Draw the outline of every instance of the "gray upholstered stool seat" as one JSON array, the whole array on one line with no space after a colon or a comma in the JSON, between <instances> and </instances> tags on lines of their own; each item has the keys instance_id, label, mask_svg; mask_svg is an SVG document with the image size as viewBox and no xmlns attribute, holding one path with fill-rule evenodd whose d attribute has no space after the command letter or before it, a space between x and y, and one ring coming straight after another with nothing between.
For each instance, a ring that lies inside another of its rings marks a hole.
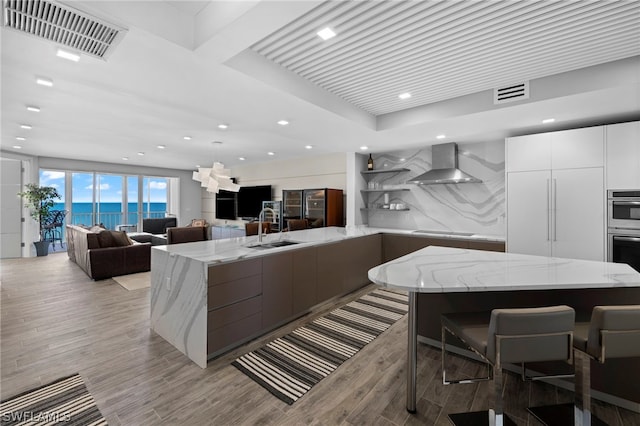
<instances>
[{"instance_id":1,"label":"gray upholstered stool seat","mask_svg":"<svg viewBox=\"0 0 640 426\"><path fill-rule=\"evenodd\" d=\"M446 332L454 335L487 362L493 373L494 386L493 393L494 407L488 412L453 414L448 417L456 424L469 424L468 414L474 417L473 424L501 425L508 421L503 412L502 387L502 368L505 363L521 363L553 361L565 361L571 363L573 359L572 353L575 312L570 306L557 306L534 308L495 309L489 313L461 313L445 314L441 315L442 329L442 367L444 384L465 383L490 379L491 374L484 378L475 379L453 380L447 378L446 369Z\"/></svg>"}]
</instances>

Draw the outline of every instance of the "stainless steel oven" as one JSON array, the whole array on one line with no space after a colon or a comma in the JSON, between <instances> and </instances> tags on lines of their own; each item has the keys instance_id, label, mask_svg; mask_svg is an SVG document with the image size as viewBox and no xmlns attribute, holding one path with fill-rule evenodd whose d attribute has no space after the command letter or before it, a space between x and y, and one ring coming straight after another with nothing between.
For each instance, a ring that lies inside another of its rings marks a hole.
<instances>
[{"instance_id":1,"label":"stainless steel oven","mask_svg":"<svg viewBox=\"0 0 640 426\"><path fill-rule=\"evenodd\" d=\"M611 229L610 227L608 235L608 259L610 262L623 263L627 263L640 273L640 229L633 230L631 229Z\"/></svg>"},{"instance_id":2,"label":"stainless steel oven","mask_svg":"<svg viewBox=\"0 0 640 426\"><path fill-rule=\"evenodd\" d=\"M640 229L640 190L608 190L608 228Z\"/></svg>"},{"instance_id":3,"label":"stainless steel oven","mask_svg":"<svg viewBox=\"0 0 640 426\"><path fill-rule=\"evenodd\" d=\"M640 190L609 190L608 194L608 261L619 263L627 263L635 269L640 272Z\"/></svg>"}]
</instances>

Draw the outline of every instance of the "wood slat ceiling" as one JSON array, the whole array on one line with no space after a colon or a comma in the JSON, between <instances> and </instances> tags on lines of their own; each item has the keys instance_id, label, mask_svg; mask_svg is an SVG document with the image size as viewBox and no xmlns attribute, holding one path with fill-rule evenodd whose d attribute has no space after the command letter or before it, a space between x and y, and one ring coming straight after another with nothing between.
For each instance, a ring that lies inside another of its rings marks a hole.
<instances>
[{"instance_id":1,"label":"wood slat ceiling","mask_svg":"<svg viewBox=\"0 0 640 426\"><path fill-rule=\"evenodd\" d=\"M530 1L447 1L328 1L252 46L253 50L261 55L372 114L379 115L481 91L608 62L640 54L640 1L578 1L558 0ZM315 33L329 25L338 35L327 41L320 39ZM412 98L400 101L398 94L410 91Z\"/></svg>"}]
</instances>

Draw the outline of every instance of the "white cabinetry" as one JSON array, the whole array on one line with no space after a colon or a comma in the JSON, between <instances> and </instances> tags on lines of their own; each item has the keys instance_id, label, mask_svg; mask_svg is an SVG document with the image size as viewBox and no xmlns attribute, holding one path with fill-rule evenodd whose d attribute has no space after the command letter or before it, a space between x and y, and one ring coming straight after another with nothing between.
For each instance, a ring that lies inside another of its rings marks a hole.
<instances>
[{"instance_id":1,"label":"white cabinetry","mask_svg":"<svg viewBox=\"0 0 640 426\"><path fill-rule=\"evenodd\" d=\"M606 126L607 179L606 184L608 189L640 189L640 121L631 122L611 125Z\"/></svg>"},{"instance_id":2,"label":"white cabinetry","mask_svg":"<svg viewBox=\"0 0 640 426\"><path fill-rule=\"evenodd\" d=\"M507 252L595 260L604 260L605 233L604 224L604 131L602 127L588 128L510 138L506 141L507 165Z\"/></svg>"}]
</instances>

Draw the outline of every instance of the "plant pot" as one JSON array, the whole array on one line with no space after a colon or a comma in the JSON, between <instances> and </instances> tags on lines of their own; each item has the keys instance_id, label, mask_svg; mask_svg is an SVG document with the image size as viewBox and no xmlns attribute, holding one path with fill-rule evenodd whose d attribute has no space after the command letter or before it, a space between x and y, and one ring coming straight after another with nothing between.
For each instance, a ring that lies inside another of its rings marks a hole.
<instances>
[{"instance_id":1,"label":"plant pot","mask_svg":"<svg viewBox=\"0 0 640 426\"><path fill-rule=\"evenodd\" d=\"M48 241L38 241L33 243L36 249L37 256L47 256L48 254L50 242Z\"/></svg>"}]
</instances>

